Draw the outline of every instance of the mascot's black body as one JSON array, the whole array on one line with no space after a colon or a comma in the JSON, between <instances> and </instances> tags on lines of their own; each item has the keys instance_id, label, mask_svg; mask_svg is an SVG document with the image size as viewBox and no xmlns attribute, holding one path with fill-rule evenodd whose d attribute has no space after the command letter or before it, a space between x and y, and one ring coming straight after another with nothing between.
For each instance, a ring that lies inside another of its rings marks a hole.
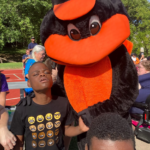
<instances>
[{"instance_id":1,"label":"mascot's black body","mask_svg":"<svg viewBox=\"0 0 150 150\"><path fill-rule=\"evenodd\" d=\"M81 116L85 124L89 126L92 119L104 112L114 112L119 113L122 117L127 118L129 117L128 112L133 103L138 93L137 79L137 75L135 67L131 59L129 54L132 48L126 39L129 37L130 33L128 15L123 5L120 0L57 0L53 2L53 9L50 10L44 18L41 27L41 39L45 47L48 56L57 63L65 66L65 70L61 65L58 74L58 82L56 82L52 89L52 93L58 95L62 95L65 93L77 116ZM85 142L83 137L83 142L79 147L83 149ZM82 138L79 138L81 142ZM63 88L65 89L63 93Z\"/></svg>"}]
</instances>

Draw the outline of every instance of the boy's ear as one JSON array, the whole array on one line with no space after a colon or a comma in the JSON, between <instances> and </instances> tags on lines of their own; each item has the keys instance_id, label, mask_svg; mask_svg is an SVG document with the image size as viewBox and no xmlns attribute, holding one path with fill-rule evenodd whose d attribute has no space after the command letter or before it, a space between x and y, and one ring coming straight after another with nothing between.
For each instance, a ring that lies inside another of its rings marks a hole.
<instances>
[{"instance_id":1,"label":"boy's ear","mask_svg":"<svg viewBox=\"0 0 150 150\"><path fill-rule=\"evenodd\" d=\"M30 81L28 79L27 83L28 87L31 87Z\"/></svg>"}]
</instances>

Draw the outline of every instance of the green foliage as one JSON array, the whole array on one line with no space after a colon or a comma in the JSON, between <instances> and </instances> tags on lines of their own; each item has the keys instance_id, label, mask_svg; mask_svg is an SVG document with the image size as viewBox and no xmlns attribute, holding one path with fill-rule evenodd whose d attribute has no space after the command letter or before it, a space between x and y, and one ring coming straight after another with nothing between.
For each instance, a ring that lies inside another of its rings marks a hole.
<instances>
[{"instance_id":1,"label":"green foliage","mask_svg":"<svg viewBox=\"0 0 150 150\"><path fill-rule=\"evenodd\" d=\"M13 43L14 46L18 46L18 42L19 44L20 42L22 47L27 46L30 41L31 36L33 36L35 37L37 41L35 42L40 43L40 27L42 20L44 16L51 7L52 7L51 0L12 0L14 1L6 0L0 0L0 45L0 49L2 49L5 44L8 43Z\"/></svg>"},{"instance_id":2,"label":"green foliage","mask_svg":"<svg viewBox=\"0 0 150 150\"><path fill-rule=\"evenodd\" d=\"M150 21L150 2L147 0L122 0L127 10L130 17L130 24L131 34L129 38L129 40L133 42L134 46L133 52L139 54L140 52L140 47L144 47L146 56L147 55L150 55Z\"/></svg>"}]
</instances>

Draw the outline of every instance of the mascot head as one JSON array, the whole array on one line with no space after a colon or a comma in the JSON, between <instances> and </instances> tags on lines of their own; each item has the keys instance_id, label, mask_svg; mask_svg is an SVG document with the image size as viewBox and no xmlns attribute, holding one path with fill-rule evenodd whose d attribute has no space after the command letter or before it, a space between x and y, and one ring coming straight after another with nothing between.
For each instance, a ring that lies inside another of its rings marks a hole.
<instances>
[{"instance_id":1,"label":"mascot head","mask_svg":"<svg viewBox=\"0 0 150 150\"><path fill-rule=\"evenodd\" d=\"M53 9L50 10L44 18L41 27L41 38L42 42L45 46L48 56L52 58L56 62L61 64L70 65L87 65L92 64L99 61L112 52L117 48L129 37L130 33L130 28L129 23L128 16L124 7L120 0L85 0L87 1L81 0L53 0Z\"/></svg>"}]
</instances>

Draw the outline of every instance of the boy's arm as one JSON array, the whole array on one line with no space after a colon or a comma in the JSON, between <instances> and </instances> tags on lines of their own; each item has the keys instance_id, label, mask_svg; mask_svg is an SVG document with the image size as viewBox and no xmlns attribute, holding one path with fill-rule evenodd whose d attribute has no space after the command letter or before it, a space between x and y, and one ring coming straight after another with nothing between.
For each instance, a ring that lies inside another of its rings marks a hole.
<instances>
[{"instance_id":1,"label":"boy's arm","mask_svg":"<svg viewBox=\"0 0 150 150\"><path fill-rule=\"evenodd\" d=\"M16 139L14 135L9 131L7 127L8 115L7 110L6 112L5 108L2 110L1 111L0 126L0 143L4 148L5 150L9 150L13 148L13 147L16 143L16 141L15 143Z\"/></svg>"},{"instance_id":2,"label":"boy's arm","mask_svg":"<svg viewBox=\"0 0 150 150\"><path fill-rule=\"evenodd\" d=\"M8 150L12 149L15 144L16 139L14 135L8 130L7 126L8 118L8 114L6 109L5 109L6 93L5 91L1 92L0 93L0 144L5 148L3 149ZM8 89L6 81L5 84L3 79L3 87L4 85L5 89Z\"/></svg>"},{"instance_id":3,"label":"boy's arm","mask_svg":"<svg viewBox=\"0 0 150 150\"><path fill-rule=\"evenodd\" d=\"M23 150L23 148L24 140L23 135L16 135L17 140L16 145L13 150Z\"/></svg>"},{"instance_id":4,"label":"boy's arm","mask_svg":"<svg viewBox=\"0 0 150 150\"><path fill-rule=\"evenodd\" d=\"M76 126L65 126L65 135L71 137L76 136L84 132L86 132L90 129L83 123L83 119L82 121L81 117L79 117L79 125L75 127Z\"/></svg>"}]
</instances>

